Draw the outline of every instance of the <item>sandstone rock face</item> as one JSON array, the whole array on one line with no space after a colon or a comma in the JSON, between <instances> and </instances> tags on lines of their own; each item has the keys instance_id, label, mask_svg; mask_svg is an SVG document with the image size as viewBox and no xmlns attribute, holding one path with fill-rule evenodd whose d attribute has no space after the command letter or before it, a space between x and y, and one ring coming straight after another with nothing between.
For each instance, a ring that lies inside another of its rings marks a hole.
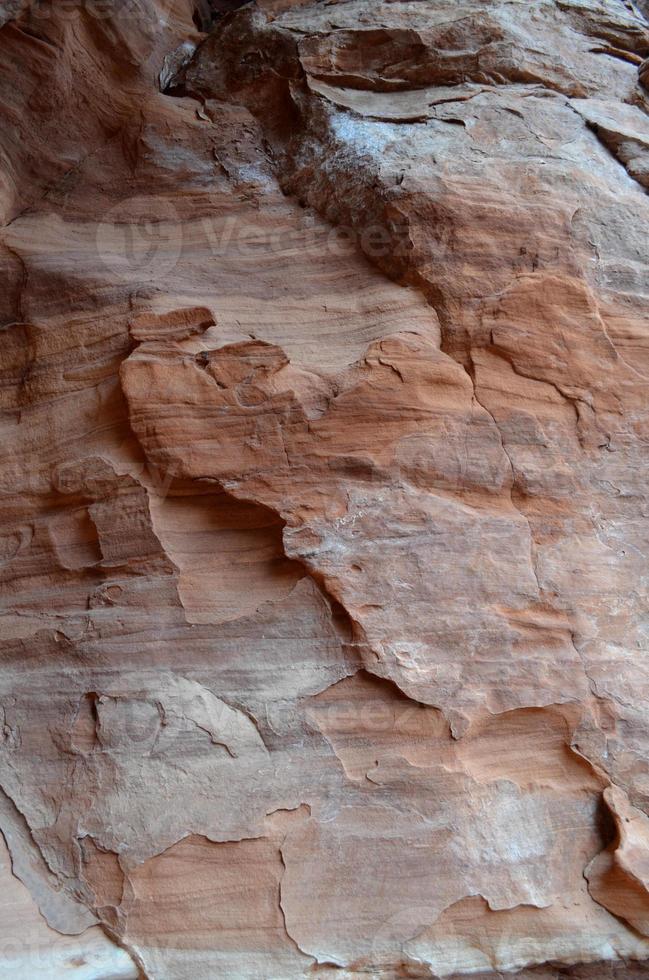
<instances>
[{"instance_id":1,"label":"sandstone rock face","mask_svg":"<svg viewBox=\"0 0 649 980\"><path fill-rule=\"evenodd\" d=\"M649 277L646 252L649 223L649 9L623 0L259 0L254 4L178 0L36 0L0 4L0 344L2 453L0 461L0 827L8 850L1 855L0 977L268 980L423 977L635 980L649 975Z\"/></svg>"}]
</instances>

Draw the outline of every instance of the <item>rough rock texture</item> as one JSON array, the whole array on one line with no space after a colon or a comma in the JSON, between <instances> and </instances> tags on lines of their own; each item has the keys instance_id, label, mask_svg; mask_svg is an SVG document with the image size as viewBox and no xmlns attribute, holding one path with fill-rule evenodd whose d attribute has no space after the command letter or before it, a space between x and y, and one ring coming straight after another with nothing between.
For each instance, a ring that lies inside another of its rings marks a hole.
<instances>
[{"instance_id":1,"label":"rough rock texture","mask_svg":"<svg viewBox=\"0 0 649 980\"><path fill-rule=\"evenodd\" d=\"M0 4L0 418L3 452L0 461L0 826L11 856L0 864L0 976L272 980L516 975L531 980L635 980L649 975L649 496L649 202L649 8L617 0L260 0L255 4L178 0L16 0Z\"/></svg>"}]
</instances>

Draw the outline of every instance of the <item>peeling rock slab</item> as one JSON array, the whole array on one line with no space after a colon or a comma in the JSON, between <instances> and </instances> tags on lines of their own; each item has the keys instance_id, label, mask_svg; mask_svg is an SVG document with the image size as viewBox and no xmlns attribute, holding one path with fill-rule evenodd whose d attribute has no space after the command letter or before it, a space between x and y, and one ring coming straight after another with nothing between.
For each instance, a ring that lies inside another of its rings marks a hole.
<instances>
[{"instance_id":1,"label":"peeling rock slab","mask_svg":"<svg viewBox=\"0 0 649 980\"><path fill-rule=\"evenodd\" d=\"M649 971L648 454L649 411L648 116L649 23L638 6L618 0L368 2L142 0L117 3L5 3L0 19L0 685L0 826L7 848L0 905L0 976L276 980L412 977L637 980Z\"/></svg>"},{"instance_id":2,"label":"peeling rock slab","mask_svg":"<svg viewBox=\"0 0 649 980\"><path fill-rule=\"evenodd\" d=\"M60 922L55 928L49 927L38 910L43 896L34 888L36 902L27 888L12 874L12 859L3 839L0 848L0 878L2 882L2 902L0 906L0 976L17 980L31 980L37 978L44 980L62 980L66 978L79 980L137 980L139 973L137 966L125 951L110 941L99 926L91 926L78 935L62 935Z\"/></svg>"}]
</instances>

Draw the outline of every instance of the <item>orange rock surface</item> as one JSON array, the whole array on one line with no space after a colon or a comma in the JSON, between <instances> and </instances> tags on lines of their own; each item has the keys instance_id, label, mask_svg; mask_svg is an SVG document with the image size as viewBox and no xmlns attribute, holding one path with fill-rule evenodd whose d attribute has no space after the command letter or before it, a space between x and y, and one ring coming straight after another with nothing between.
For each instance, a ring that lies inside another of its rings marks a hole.
<instances>
[{"instance_id":1,"label":"orange rock surface","mask_svg":"<svg viewBox=\"0 0 649 980\"><path fill-rule=\"evenodd\" d=\"M0 830L7 845L0 866L0 977L282 980L410 977L629 980L649 976L649 287L649 7L621 0L138 0L15 0L0 5L0 582Z\"/></svg>"}]
</instances>

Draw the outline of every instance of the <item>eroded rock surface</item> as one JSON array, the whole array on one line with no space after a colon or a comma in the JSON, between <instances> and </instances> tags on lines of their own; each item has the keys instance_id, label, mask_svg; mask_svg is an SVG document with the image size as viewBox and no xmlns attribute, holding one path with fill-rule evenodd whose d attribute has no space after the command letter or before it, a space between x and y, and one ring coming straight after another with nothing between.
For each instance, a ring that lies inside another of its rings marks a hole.
<instances>
[{"instance_id":1,"label":"eroded rock surface","mask_svg":"<svg viewBox=\"0 0 649 980\"><path fill-rule=\"evenodd\" d=\"M649 627L647 616L649 369L649 59L648 10L623 0L294 0L240 2L36 0L3 4L0 13L0 345L2 453L0 464L0 820L25 921L42 916L33 944L0 943L0 975L288 980L297 978L517 976L531 980L634 980L649 974ZM0 904L0 934L16 931L16 912Z\"/></svg>"}]
</instances>

